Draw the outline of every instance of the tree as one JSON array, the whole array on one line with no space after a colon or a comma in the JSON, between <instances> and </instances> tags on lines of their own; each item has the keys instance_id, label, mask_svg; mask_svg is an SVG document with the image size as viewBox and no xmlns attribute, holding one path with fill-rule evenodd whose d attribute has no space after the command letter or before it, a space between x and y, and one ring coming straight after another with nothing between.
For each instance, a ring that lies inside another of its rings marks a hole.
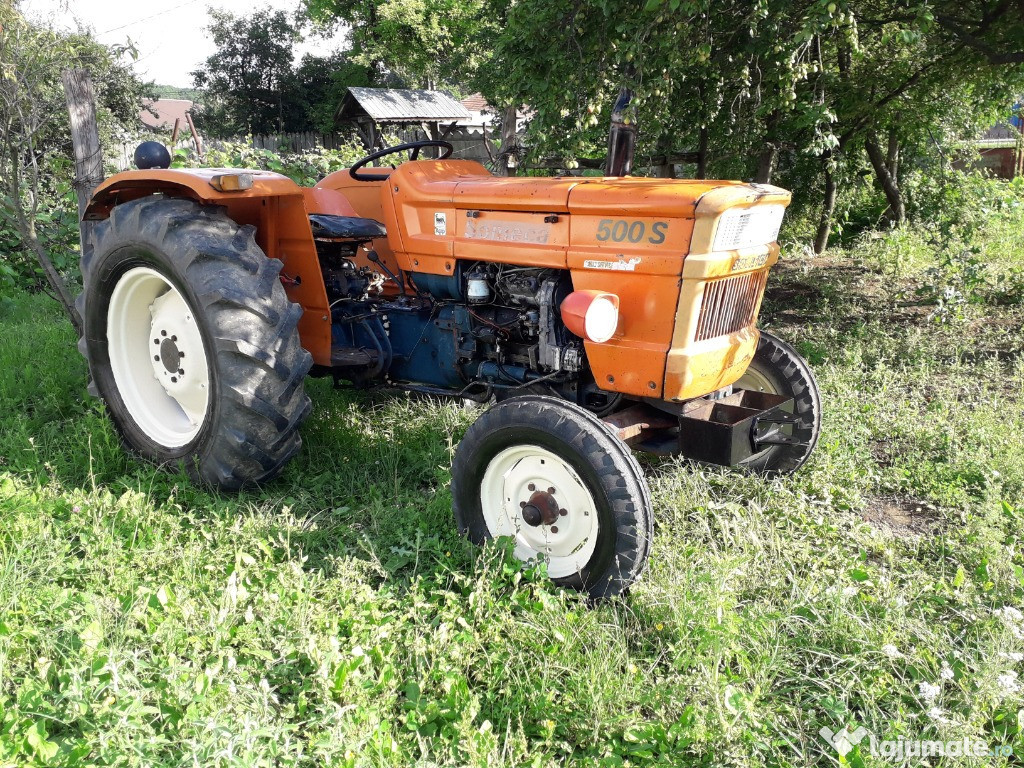
<instances>
[{"instance_id":1,"label":"tree","mask_svg":"<svg viewBox=\"0 0 1024 768\"><path fill-rule=\"evenodd\" d=\"M507 94L491 87L491 80L478 77L492 57L493 43L507 19L511 0L310 0L305 0L306 11L314 21L328 26L344 22L351 30L352 60L368 67L378 80L395 79L408 86L428 89L443 88L464 92L481 90L495 108L496 141L484 136L485 147L493 159L496 172L502 175L513 175L520 147L517 136L518 110L526 101L521 97Z\"/></svg>"},{"instance_id":2,"label":"tree","mask_svg":"<svg viewBox=\"0 0 1024 768\"><path fill-rule=\"evenodd\" d=\"M900 183L900 160L922 148L929 131L950 120L949 105L955 103L954 118L964 129L978 124L1022 87L1022 67L1014 62L1021 40L1007 33L1019 25L1019 2L975 0L958 12L953 2L911 4L874 0L754 0L650 0L625 12L622 5L604 0L520 0L509 7L491 58L482 65L479 77L498 100L523 99L535 112L528 139L535 156L602 154L607 113L620 86L632 87L641 130L637 165L653 164L667 152L691 151L696 156L696 173L770 181L776 177L798 192L798 204L817 198L822 207L816 247L823 248L831 231L838 190L848 173L859 171L865 161L876 175L894 223L906 214ZM977 24L953 24L958 15L975 11L985 18Z\"/></svg>"},{"instance_id":3,"label":"tree","mask_svg":"<svg viewBox=\"0 0 1024 768\"><path fill-rule=\"evenodd\" d=\"M73 271L78 238L77 206L72 182L74 178L69 121L61 79L63 70L80 66L90 71L96 81L99 125L102 139L135 128L144 97L149 96L149 86L138 79L124 60L126 50L104 46L83 31L68 34L29 22L12 6L0 2L0 239L16 245L5 249L0 275L32 275L42 287L41 275L35 263L39 256L51 260L61 272Z\"/></svg>"},{"instance_id":4,"label":"tree","mask_svg":"<svg viewBox=\"0 0 1024 768\"><path fill-rule=\"evenodd\" d=\"M327 25L343 23L350 27L353 60L370 67L379 78L392 74L411 87L432 88L442 86L457 88L470 81L480 60L487 55L486 38L496 30L496 20L484 12L486 4L481 0L305 0L306 11L314 21Z\"/></svg>"},{"instance_id":5,"label":"tree","mask_svg":"<svg viewBox=\"0 0 1024 768\"><path fill-rule=\"evenodd\" d=\"M350 86L363 87L377 84L372 70L368 66L354 62L348 52L339 51L327 56L305 55L291 77L297 100L301 106L300 113L290 130L313 130L325 133L333 131L335 126L334 117L337 110Z\"/></svg>"},{"instance_id":6,"label":"tree","mask_svg":"<svg viewBox=\"0 0 1024 768\"><path fill-rule=\"evenodd\" d=\"M240 18L226 11L211 9L209 32L217 48L199 69L192 73L195 86L203 90L205 102L198 112L198 122L209 133L224 135L271 133L285 130L286 116L292 113L294 91L289 87L292 83L293 45L300 39L300 29L283 11L259 10Z\"/></svg>"}]
</instances>

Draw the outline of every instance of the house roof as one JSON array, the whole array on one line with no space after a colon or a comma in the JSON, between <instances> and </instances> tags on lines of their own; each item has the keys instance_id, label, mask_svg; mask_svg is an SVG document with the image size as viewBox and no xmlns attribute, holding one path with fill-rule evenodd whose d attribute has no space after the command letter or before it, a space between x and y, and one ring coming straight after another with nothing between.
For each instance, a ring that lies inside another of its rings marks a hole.
<instances>
[{"instance_id":1,"label":"house roof","mask_svg":"<svg viewBox=\"0 0 1024 768\"><path fill-rule=\"evenodd\" d=\"M181 119L183 126L185 122L185 114L193 107L193 102L189 100L161 98L147 103L140 113L140 119L148 127L156 129L163 128L172 128L177 118Z\"/></svg>"},{"instance_id":2,"label":"house roof","mask_svg":"<svg viewBox=\"0 0 1024 768\"><path fill-rule=\"evenodd\" d=\"M350 87L338 111L337 117L342 120L352 120L367 116L380 123L435 121L442 122L456 121L471 118L469 111L449 94L439 91Z\"/></svg>"},{"instance_id":3,"label":"house roof","mask_svg":"<svg viewBox=\"0 0 1024 768\"><path fill-rule=\"evenodd\" d=\"M490 108L490 106L486 99L479 93L475 93L465 98L461 99L460 103L468 110L473 111L482 111Z\"/></svg>"}]
</instances>

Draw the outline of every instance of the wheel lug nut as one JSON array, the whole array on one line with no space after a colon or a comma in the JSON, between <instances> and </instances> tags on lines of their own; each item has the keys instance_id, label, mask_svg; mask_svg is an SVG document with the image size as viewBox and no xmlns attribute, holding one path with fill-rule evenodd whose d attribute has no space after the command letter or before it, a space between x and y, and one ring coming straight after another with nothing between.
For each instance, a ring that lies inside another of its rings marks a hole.
<instances>
[{"instance_id":1,"label":"wheel lug nut","mask_svg":"<svg viewBox=\"0 0 1024 768\"><path fill-rule=\"evenodd\" d=\"M528 485L528 490L532 492L536 490L536 488L535 484L532 483Z\"/></svg>"},{"instance_id":2,"label":"wheel lug nut","mask_svg":"<svg viewBox=\"0 0 1024 768\"><path fill-rule=\"evenodd\" d=\"M184 375L184 370L179 368L178 371L178 375Z\"/></svg>"},{"instance_id":3,"label":"wheel lug nut","mask_svg":"<svg viewBox=\"0 0 1024 768\"><path fill-rule=\"evenodd\" d=\"M171 336L171 341L174 342L178 341L177 340L176 334Z\"/></svg>"},{"instance_id":4,"label":"wheel lug nut","mask_svg":"<svg viewBox=\"0 0 1024 768\"><path fill-rule=\"evenodd\" d=\"M561 509L559 509L559 515L562 516L566 516L567 514L567 510L563 508Z\"/></svg>"},{"instance_id":5,"label":"wheel lug nut","mask_svg":"<svg viewBox=\"0 0 1024 768\"><path fill-rule=\"evenodd\" d=\"M166 330L161 330L161 336L167 337L167 333Z\"/></svg>"},{"instance_id":6,"label":"wheel lug nut","mask_svg":"<svg viewBox=\"0 0 1024 768\"><path fill-rule=\"evenodd\" d=\"M525 501L521 501L520 504L520 508L522 509L526 507L527 502Z\"/></svg>"},{"instance_id":7,"label":"wheel lug nut","mask_svg":"<svg viewBox=\"0 0 1024 768\"><path fill-rule=\"evenodd\" d=\"M153 341L155 345L159 345L160 343L159 339L157 338L156 337Z\"/></svg>"},{"instance_id":8,"label":"wheel lug nut","mask_svg":"<svg viewBox=\"0 0 1024 768\"><path fill-rule=\"evenodd\" d=\"M172 376L171 378L171 382L173 383L177 383L177 377Z\"/></svg>"},{"instance_id":9,"label":"wheel lug nut","mask_svg":"<svg viewBox=\"0 0 1024 768\"><path fill-rule=\"evenodd\" d=\"M553 487L549 487L547 490L548 493L553 495L554 494L556 493L556 489Z\"/></svg>"},{"instance_id":10,"label":"wheel lug nut","mask_svg":"<svg viewBox=\"0 0 1024 768\"><path fill-rule=\"evenodd\" d=\"M558 527L553 525L550 529L552 533L558 533Z\"/></svg>"},{"instance_id":11,"label":"wheel lug nut","mask_svg":"<svg viewBox=\"0 0 1024 768\"><path fill-rule=\"evenodd\" d=\"M158 361L160 360L160 356L159 355L155 355L157 356L154 356L154 361Z\"/></svg>"}]
</instances>

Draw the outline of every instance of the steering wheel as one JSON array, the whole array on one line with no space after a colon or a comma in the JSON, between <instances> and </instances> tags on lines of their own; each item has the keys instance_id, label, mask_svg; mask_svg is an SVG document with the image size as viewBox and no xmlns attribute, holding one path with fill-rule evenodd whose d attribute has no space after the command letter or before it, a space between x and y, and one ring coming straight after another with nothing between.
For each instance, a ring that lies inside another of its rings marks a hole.
<instances>
[{"instance_id":1,"label":"steering wheel","mask_svg":"<svg viewBox=\"0 0 1024 768\"><path fill-rule=\"evenodd\" d=\"M438 140L426 140L415 142L405 143L386 148L364 157L355 163L349 170L349 175L355 180L367 182L377 181L387 178L388 174L370 173L360 173L359 171L370 163L385 156L411 149L409 160L413 161L417 160L421 149L432 146L443 148L444 152L438 159L445 159L452 155L453 145L449 142Z\"/></svg>"}]
</instances>

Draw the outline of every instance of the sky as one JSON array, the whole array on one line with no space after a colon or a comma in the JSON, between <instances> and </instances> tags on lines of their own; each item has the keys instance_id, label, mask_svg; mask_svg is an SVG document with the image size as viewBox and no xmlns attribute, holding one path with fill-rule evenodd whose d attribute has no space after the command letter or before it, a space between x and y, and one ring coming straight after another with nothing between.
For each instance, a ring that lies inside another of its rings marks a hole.
<instances>
[{"instance_id":1,"label":"sky","mask_svg":"<svg viewBox=\"0 0 1024 768\"><path fill-rule=\"evenodd\" d=\"M143 0L139 3L122 0L22 0L19 7L30 18L47 20L62 29L75 29L78 22L94 31L101 42L108 44L124 44L130 39L138 51L138 59L133 66L140 75L159 84L188 87L192 85L190 73L214 52L214 47L205 30L207 23L207 9L211 7L226 10L239 16L258 7L270 7L292 13L300 6L300 0ZM330 40L308 40L296 47L296 61L306 52L323 54L335 49L341 44L344 36L340 33Z\"/></svg>"}]
</instances>

